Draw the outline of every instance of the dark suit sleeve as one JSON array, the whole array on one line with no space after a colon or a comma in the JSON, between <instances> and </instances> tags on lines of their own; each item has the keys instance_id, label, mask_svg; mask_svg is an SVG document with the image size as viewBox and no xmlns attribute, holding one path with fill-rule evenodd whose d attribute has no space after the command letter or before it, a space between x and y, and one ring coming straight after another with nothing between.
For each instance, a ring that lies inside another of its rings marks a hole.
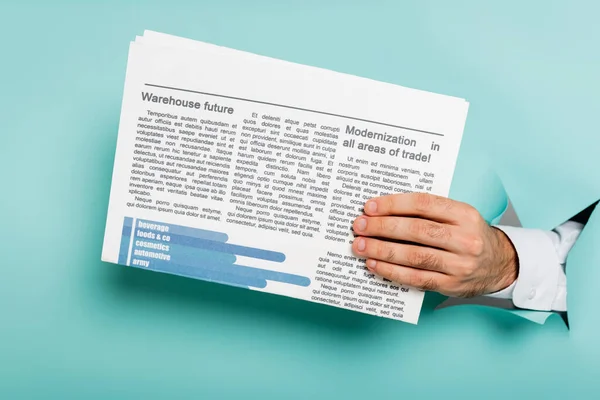
<instances>
[{"instance_id":1,"label":"dark suit sleeve","mask_svg":"<svg viewBox=\"0 0 600 400\"><path fill-rule=\"evenodd\" d=\"M599 201L596 201L596 202L592 204L584 210L582 211L571 219L571 220L585 225L589 219L593 211L597 205L598 205Z\"/></svg>"}]
</instances>

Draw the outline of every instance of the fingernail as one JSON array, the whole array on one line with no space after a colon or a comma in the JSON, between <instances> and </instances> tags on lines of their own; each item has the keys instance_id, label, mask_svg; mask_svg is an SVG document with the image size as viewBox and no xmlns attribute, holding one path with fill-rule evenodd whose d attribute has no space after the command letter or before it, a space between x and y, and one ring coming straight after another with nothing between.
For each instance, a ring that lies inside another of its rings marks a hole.
<instances>
[{"instance_id":1,"label":"fingernail","mask_svg":"<svg viewBox=\"0 0 600 400\"><path fill-rule=\"evenodd\" d=\"M369 201L365 204L364 208L367 213L375 213L377 210L377 203L374 201Z\"/></svg>"},{"instance_id":2,"label":"fingernail","mask_svg":"<svg viewBox=\"0 0 600 400\"><path fill-rule=\"evenodd\" d=\"M366 229L367 223L366 218L359 218L356 222L355 226L357 231L363 231Z\"/></svg>"},{"instance_id":3,"label":"fingernail","mask_svg":"<svg viewBox=\"0 0 600 400\"><path fill-rule=\"evenodd\" d=\"M366 263L367 268L371 271L375 271L375 270L377 263L375 260L367 260Z\"/></svg>"},{"instance_id":4,"label":"fingernail","mask_svg":"<svg viewBox=\"0 0 600 400\"><path fill-rule=\"evenodd\" d=\"M366 243L364 239L360 238L358 239L357 240L357 247L358 251L364 251L366 247Z\"/></svg>"}]
</instances>

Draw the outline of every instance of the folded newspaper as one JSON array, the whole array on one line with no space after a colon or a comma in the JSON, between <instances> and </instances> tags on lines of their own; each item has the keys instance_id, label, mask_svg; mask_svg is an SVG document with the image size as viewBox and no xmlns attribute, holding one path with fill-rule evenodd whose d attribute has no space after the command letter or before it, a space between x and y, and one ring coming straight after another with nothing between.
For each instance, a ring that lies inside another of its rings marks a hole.
<instances>
[{"instance_id":1,"label":"folded newspaper","mask_svg":"<svg viewBox=\"0 0 600 400\"><path fill-rule=\"evenodd\" d=\"M130 44L102 261L282 295L417 324L424 293L375 276L351 252L351 225L368 199L386 194L418 191L448 196L469 105L464 99L426 92L154 32L147 31Z\"/></svg>"}]
</instances>

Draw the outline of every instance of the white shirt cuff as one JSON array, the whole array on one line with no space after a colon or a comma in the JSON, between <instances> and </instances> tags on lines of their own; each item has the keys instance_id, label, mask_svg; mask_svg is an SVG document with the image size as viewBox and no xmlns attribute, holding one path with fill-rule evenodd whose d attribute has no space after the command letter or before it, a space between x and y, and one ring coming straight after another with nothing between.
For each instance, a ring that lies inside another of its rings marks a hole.
<instances>
[{"instance_id":1,"label":"white shirt cuff","mask_svg":"<svg viewBox=\"0 0 600 400\"><path fill-rule=\"evenodd\" d=\"M488 294L485 296L488 297L502 299L512 299L513 297L514 288L516 284L516 279L511 285L504 289L494 293Z\"/></svg>"},{"instance_id":2,"label":"white shirt cuff","mask_svg":"<svg viewBox=\"0 0 600 400\"><path fill-rule=\"evenodd\" d=\"M516 281L508 287L500 291L486 296L496 298L511 299L514 305L519 308L542 311L566 311L566 276L564 270L564 264L567 256L582 229L583 225L573 222L567 222L551 232L539 230L504 226L495 226L506 234L513 244L517 252L519 263L519 273Z\"/></svg>"}]
</instances>

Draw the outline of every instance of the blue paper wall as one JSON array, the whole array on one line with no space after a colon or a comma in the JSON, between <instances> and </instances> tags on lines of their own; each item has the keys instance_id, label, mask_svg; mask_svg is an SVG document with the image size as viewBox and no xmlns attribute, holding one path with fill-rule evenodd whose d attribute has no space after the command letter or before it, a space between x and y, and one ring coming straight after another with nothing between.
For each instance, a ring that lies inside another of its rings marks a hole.
<instances>
[{"instance_id":1,"label":"blue paper wall","mask_svg":"<svg viewBox=\"0 0 600 400\"><path fill-rule=\"evenodd\" d=\"M597 2L363 1L149 1L73 2L11 1L0 4L1 76L0 117L0 211L2 218L0 233L0 398L253 398L396 398L413 395L422 398L588 398L599 389L597 321L594 305L600 262L597 245L600 228L597 214L569 260L569 301L572 329L570 333L561 319L553 316L543 327L501 311L470 306L431 311L442 298L429 294L418 327L333 308L206 283L103 264L99 261L115 146L128 43L147 28L376 79L467 98L472 103L451 197L473 203L490 222L496 220L506 205L506 190L526 226L552 227L599 197L595 152L598 147L598 11Z\"/></svg>"}]
</instances>

